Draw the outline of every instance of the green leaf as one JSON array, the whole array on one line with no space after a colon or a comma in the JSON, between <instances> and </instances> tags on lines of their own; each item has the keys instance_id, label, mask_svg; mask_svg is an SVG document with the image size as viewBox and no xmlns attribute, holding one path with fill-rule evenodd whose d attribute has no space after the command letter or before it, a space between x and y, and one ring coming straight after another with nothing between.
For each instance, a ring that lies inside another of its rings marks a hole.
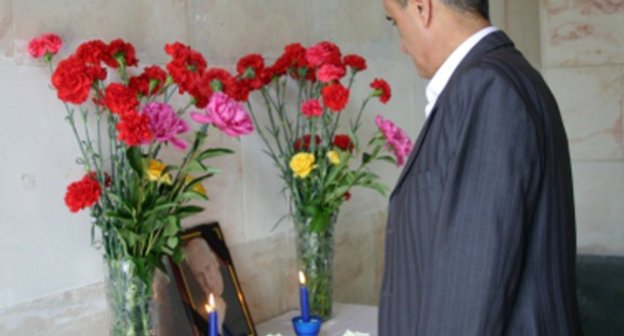
<instances>
[{"instance_id":1,"label":"green leaf","mask_svg":"<svg viewBox=\"0 0 624 336\"><path fill-rule=\"evenodd\" d=\"M374 145L375 146L379 146L379 145L383 146L386 142L385 138L382 137L384 136L376 136L378 137L374 137L369 141L368 146Z\"/></svg>"},{"instance_id":2,"label":"green leaf","mask_svg":"<svg viewBox=\"0 0 624 336\"><path fill-rule=\"evenodd\" d=\"M174 237L169 237L167 240L167 246L171 248L171 249L175 249L179 242L179 238L176 236L172 236Z\"/></svg>"},{"instance_id":3,"label":"green leaf","mask_svg":"<svg viewBox=\"0 0 624 336\"><path fill-rule=\"evenodd\" d=\"M207 201L210 199L204 194L193 191L188 191L183 193L179 196L182 201L199 200Z\"/></svg>"},{"instance_id":4,"label":"green leaf","mask_svg":"<svg viewBox=\"0 0 624 336\"><path fill-rule=\"evenodd\" d=\"M206 174L193 179L185 186L183 191L189 191L196 185L204 180L213 176L215 175L211 173L207 174Z\"/></svg>"},{"instance_id":5,"label":"green leaf","mask_svg":"<svg viewBox=\"0 0 624 336\"><path fill-rule=\"evenodd\" d=\"M179 264L184 260L185 256L183 249L175 249L173 254L172 257L172 258L176 264Z\"/></svg>"},{"instance_id":6,"label":"green leaf","mask_svg":"<svg viewBox=\"0 0 624 336\"><path fill-rule=\"evenodd\" d=\"M191 216L201 212L205 209L199 206L190 205L188 206L184 206L179 208L176 212L176 213L180 219Z\"/></svg>"},{"instance_id":7,"label":"green leaf","mask_svg":"<svg viewBox=\"0 0 624 336\"><path fill-rule=\"evenodd\" d=\"M197 160L194 160L187 166L186 171L190 173L211 174L217 174L221 173L221 170L215 167L209 166L207 166Z\"/></svg>"},{"instance_id":8,"label":"green leaf","mask_svg":"<svg viewBox=\"0 0 624 336\"><path fill-rule=\"evenodd\" d=\"M387 155L382 156L377 158L379 160L388 162L392 164L396 165L396 158L393 156Z\"/></svg>"},{"instance_id":9,"label":"green leaf","mask_svg":"<svg viewBox=\"0 0 624 336\"><path fill-rule=\"evenodd\" d=\"M215 157L229 154L233 154L234 152L233 150L225 148L213 148L205 150L199 155L199 156L197 160L202 161L211 158Z\"/></svg>"},{"instance_id":10,"label":"green leaf","mask_svg":"<svg viewBox=\"0 0 624 336\"><path fill-rule=\"evenodd\" d=\"M344 185L335 189L330 195L327 199L328 202L331 202L338 199L343 197L344 195L351 187L350 185Z\"/></svg>"},{"instance_id":11,"label":"green leaf","mask_svg":"<svg viewBox=\"0 0 624 336\"><path fill-rule=\"evenodd\" d=\"M152 215L156 214L161 211L172 208L176 207L178 204L174 202L167 202L169 203L164 203L160 204L145 212L145 217L148 217Z\"/></svg>"},{"instance_id":12,"label":"green leaf","mask_svg":"<svg viewBox=\"0 0 624 336\"><path fill-rule=\"evenodd\" d=\"M129 225L133 223L134 219L126 214L121 213L118 211L108 211L104 212L104 217L109 219L116 220L124 224Z\"/></svg>"},{"instance_id":13,"label":"green leaf","mask_svg":"<svg viewBox=\"0 0 624 336\"><path fill-rule=\"evenodd\" d=\"M371 159L371 155L369 153L365 152L362 155L362 163L363 165L367 164L370 160Z\"/></svg>"},{"instance_id":14,"label":"green leaf","mask_svg":"<svg viewBox=\"0 0 624 336\"><path fill-rule=\"evenodd\" d=\"M386 185L381 183L375 182L376 183L372 183L361 185L364 187L378 191L381 195L385 196L387 194L388 188Z\"/></svg>"},{"instance_id":15,"label":"green leaf","mask_svg":"<svg viewBox=\"0 0 624 336\"><path fill-rule=\"evenodd\" d=\"M143 177L144 176L144 172L143 157L139 147L135 146L136 147L131 147L127 150L126 155L131 167L137 173L139 177Z\"/></svg>"},{"instance_id":16,"label":"green leaf","mask_svg":"<svg viewBox=\"0 0 624 336\"><path fill-rule=\"evenodd\" d=\"M138 238L137 234L129 230L125 229L119 229L118 232L121 237L126 243L127 246L130 247L134 246L136 243Z\"/></svg>"},{"instance_id":17,"label":"green leaf","mask_svg":"<svg viewBox=\"0 0 624 336\"><path fill-rule=\"evenodd\" d=\"M309 229L313 232L319 233L323 231L327 226L331 215L331 211L330 211L326 208L323 209L323 210L318 213L317 214L317 215L312 218Z\"/></svg>"},{"instance_id":18,"label":"green leaf","mask_svg":"<svg viewBox=\"0 0 624 336\"><path fill-rule=\"evenodd\" d=\"M174 216L169 216L165 225L163 232L163 236L168 237L176 235L179 232L180 228L177 220L173 219L172 221L171 217L176 217Z\"/></svg>"}]
</instances>

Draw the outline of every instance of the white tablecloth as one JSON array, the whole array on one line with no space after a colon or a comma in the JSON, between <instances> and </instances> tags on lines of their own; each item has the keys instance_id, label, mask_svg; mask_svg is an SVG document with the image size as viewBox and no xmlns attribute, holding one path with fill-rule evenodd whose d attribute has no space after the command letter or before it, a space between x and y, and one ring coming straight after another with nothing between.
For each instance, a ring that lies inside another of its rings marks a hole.
<instances>
[{"instance_id":1,"label":"white tablecloth","mask_svg":"<svg viewBox=\"0 0 624 336\"><path fill-rule=\"evenodd\" d=\"M377 307L373 306L335 303L333 307L333 318L323 324L320 335L323 336L341 336L348 330L367 333L373 336L377 336ZM290 311L282 315L271 320L262 323L256 326L257 331L259 336L264 336L270 334L280 334L283 336L288 336L295 335L292 326L291 318L299 314L299 311Z\"/></svg>"}]
</instances>

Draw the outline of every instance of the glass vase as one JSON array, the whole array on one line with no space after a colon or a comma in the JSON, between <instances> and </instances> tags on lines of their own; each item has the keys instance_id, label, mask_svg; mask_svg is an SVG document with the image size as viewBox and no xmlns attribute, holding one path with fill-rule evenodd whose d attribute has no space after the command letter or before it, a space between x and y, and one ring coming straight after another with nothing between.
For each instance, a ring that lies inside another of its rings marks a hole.
<instances>
[{"instance_id":1,"label":"glass vase","mask_svg":"<svg viewBox=\"0 0 624 336\"><path fill-rule=\"evenodd\" d=\"M310 309L311 314L319 316L321 319L326 320L330 318L332 314L332 291L334 244L334 228L338 213L334 213L330 218L328 224L325 229L320 232L312 232L309 229L310 217L300 216L293 216L296 234L296 247L297 259L299 270L303 271L306 278L306 284L308 288Z\"/></svg>"},{"instance_id":2,"label":"glass vase","mask_svg":"<svg viewBox=\"0 0 624 336\"><path fill-rule=\"evenodd\" d=\"M111 311L110 322L110 336L153 336L157 334L154 302L151 288L142 281L137 274L135 266L129 259L113 260L105 259L107 266L107 285L108 303Z\"/></svg>"}]
</instances>

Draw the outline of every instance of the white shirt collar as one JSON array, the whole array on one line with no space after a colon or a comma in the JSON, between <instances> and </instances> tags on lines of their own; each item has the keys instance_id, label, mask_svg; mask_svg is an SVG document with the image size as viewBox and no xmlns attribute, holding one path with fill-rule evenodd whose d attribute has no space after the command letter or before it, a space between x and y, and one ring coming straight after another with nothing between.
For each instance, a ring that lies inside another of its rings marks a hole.
<instances>
[{"instance_id":1,"label":"white shirt collar","mask_svg":"<svg viewBox=\"0 0 624 336\"><path fill-rule=\"evenodd\" d=\"M489 34L498 30L499 29L493 26L488 26L475 33L463 42L451 53L431 79L426 88L426 92L427 104L425 108L426 117L428 117L436 103L438 96L444 89L453 73L461 62L474 46L482 39Z\"/></svg>"}]
</instances>

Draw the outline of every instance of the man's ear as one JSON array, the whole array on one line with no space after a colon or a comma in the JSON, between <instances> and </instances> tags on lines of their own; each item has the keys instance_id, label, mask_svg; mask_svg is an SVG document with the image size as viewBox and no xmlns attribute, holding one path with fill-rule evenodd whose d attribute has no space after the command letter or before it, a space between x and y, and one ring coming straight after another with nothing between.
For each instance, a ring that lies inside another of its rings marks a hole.
<instances>
[{"instance_id":1,"label":"man's ear","mask_svg":"<svg viewBox=\"0 0 624 336\"><path fill-rule=\"evenodd\" d=\"M430 25L432 13L432 9L433 5L432 2L436 0L409 0L408 4L412 7L413 13L417 15L421 20L426 28Z\"/></svg>"}]
</instances>

